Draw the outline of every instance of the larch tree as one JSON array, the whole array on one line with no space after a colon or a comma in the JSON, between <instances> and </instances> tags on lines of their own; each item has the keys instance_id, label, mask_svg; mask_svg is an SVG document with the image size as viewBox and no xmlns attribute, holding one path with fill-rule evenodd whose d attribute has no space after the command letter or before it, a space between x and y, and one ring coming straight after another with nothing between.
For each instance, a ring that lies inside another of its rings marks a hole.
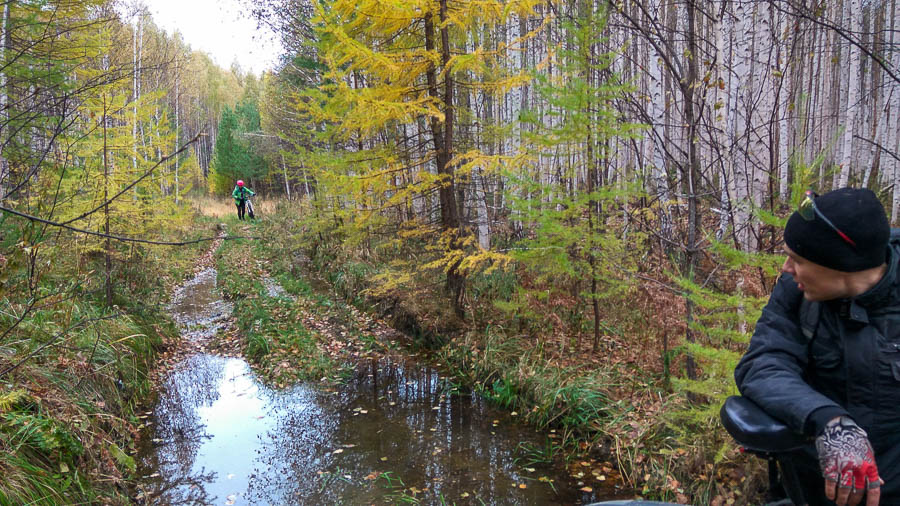
<instances>
[{"instance_id":1,"label":"larch tree","mask_svg":"<svg viewBox=\"0 0 900 506\"><path fill-rule=\"evenodd\" d=\"M639 139L643 126L625 120L614 104L632 90L612 69L617 53L597 54L597 48L606 40L603 34L606 26L605 11L589 0L576 3L575 17L563 24L567 38L550 61L557 70L552 79L544 74L536 74L533 85L537 98L555 106L549 115L557 118L549 125L534 111L523 111L522 120L531 125L524 134L522 165L508 167L511 184L527 189L528 199L514 193L510 195L510 205L528 222L534 224L534 238L525 239L512 256L548 282L540 285L539 291L550 293L545 286L551 286L556 296L576 294L591 307L593 326L593 352L598 350L603 317L599 302L613 293L627 293L629 282L625 273L633 268L628 252L641 243L640 234L634 234L626 239L621 236L612 215L619 202L636 198L642 190L639 186L625 183L613 184L604 169L614 157L614 142ZM559 154L559 167L556 180L542 181L531 177L535 161ZM522 304L535 294L529 294ZM514 303L510 308L519 311Z\"/></svg>"},{"instance_id":2,"label":"larch tree","mask_svg":"<svg viewBox=\"0 0 900 506\"><path fill-rule=\"evenodd\" d=\"M470 1L428 0L398 3L394 2L337 0L316 4L322 59L328 70L324 76L328 83L295 103L315 122L332 125L333 140L349 146L354 156L340 160L348 163L347 169L334 167L329 174L318 178L320 183L330 178L343 195L354 200L352 205L363 212L360 226L365 227L367 220L380 216L371 210L407 205L411 199L425 227L431 223L430 209L432 200L437 205L439 258L429 266L442 268L446 274L446 287L456 313L462 315L465 272L475 256L465 253L466 245L471 244L471 233L463 227L464 204L459 197L459 186L468 176L482 154L476 150L461 154L457 148L460 118L468 116L460 100L462 86L484 89L499 96L527 80L521 73L504 71L502 63L510 44L501 44L495 49L465 45L477 31L503 23L509 14L530 15L538 1L526 0L505 3L493 0ZM480 79L463 80L465 73Z\"/></svg>"}]
</instances>

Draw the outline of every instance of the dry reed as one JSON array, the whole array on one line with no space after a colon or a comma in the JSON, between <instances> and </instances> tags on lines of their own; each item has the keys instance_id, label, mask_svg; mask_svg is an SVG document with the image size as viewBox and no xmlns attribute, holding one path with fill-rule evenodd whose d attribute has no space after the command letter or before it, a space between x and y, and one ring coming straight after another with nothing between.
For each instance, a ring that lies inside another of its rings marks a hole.
<instances>
[{"instance_id":1,"label":"dry reed","mask_svg":"<svg viewBox=\"0 0 900 506\"><path fill-rule=\"evenodd\" d=\"M192 205L197 209L200 214L211 217L220 218L231 216L236 216L236 207L233 200L230 196L225 197L201 196L191 198ZM253 202L254 208L259 216L269 215L275 211L278 199L263 199L259 197L254 197Z\"/></svg>"}]
</instances>

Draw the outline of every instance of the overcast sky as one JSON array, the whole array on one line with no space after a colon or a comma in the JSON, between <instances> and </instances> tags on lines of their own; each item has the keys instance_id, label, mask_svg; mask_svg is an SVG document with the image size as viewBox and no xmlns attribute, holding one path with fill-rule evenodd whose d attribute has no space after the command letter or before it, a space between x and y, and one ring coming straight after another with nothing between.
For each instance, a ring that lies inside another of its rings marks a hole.
<instances>
[{"instance_id":1,"label":"overcast sky","mask_svg":"<svg viewBox=\"0 0 900 506\"><path fill-rule=\"evenodd\" d=\"M271 31L258 29L255 21L249 18L249 13L245 14L239 0L144 0L149 9L156 24L171 34L176 30L180 31L184 40L194 49L208 52L220 66L227 69L236 60L243 69L259 74L264 70L273 67L280 52L280 47Z\"/></svg>"}]
</instances>

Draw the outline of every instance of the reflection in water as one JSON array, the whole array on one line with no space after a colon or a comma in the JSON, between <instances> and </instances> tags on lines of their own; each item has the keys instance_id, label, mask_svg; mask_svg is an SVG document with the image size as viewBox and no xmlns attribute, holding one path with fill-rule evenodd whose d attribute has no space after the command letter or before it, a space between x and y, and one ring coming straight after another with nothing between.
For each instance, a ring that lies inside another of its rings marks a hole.
<instances>
[{"instance_id":1,"label":"reflection in water","mask_svg":"<svg viewBox=\"0 0 900 506\"><path fill-rule=\"evenodd\" d=\"M214 404L220 396L219 386L223 377L223 370L214 363L214 357L199 355L190 358L180 364L160 391L159 400L154 413L156 431L152 439L148 437L142 438L143 445L140 464L145 475L156 473L163 477L150 486L154 496L159 495L164 502L172 504L199 502L205 497L205 483L215 479L215 475L195 465L202 444L213 437L207 430L206 420L202 418L200 408Z\"/></svg>"},{"instance_id":2,"label":"reflection in water","mask_svg":"<svg viewBox=\"0 0 900 506\"><path fill-rule=\"evenodd\" d=\"M224 324L231 313L233 305L223 300L216 290L217 273L214 269L210 268L200 272L192 279L183 284L175 291L170 308L173 317L178 324L182 336L187 339L196 340L213 336Z\"/></svg>"},{"instance_id":3,"label":"reflection in water","mask_svg":"<svg viewBox=\"0 0 900 506\"><path fill-rule=\"evenodd\" d=\"M302 383L284 391L272 390L259 382L244 360L199 354L178 364L160 390L154 417L155 433L145 435L138 459L145 497L151 504L365 504L414 500L427 504L574 504L599 499L592 493L584 493L559 469L524 469L514 464L514 451L520 441L540 447L546 438L518 424L509 414L492 408L478 397L451 394L436 370L411 361L384 358L360 364L351 380L332 391ZM173 312L186 337L210 337L232 309L215 296L215 270L205 271L176 292Z\"/></svg>"},{"instance_id":4,"label":"reflection in water","mask_svg":"<svg viewBox=\"0 0 900 506\"><path fill-rule=\"evenodd\" d=\"M442 499L459 504L542 504L586 502L594 498L575 489L559 471L536 470L532 474L514 464L513 450L519 441L539 442L541 438L475 397L450 395L434 369L385 359L362 365L350 382L334 393L302 384L280 393L258 382L243 360L201 354L185 361L165 385L157 411L157 443L144 449L141 462L145 476L157 471L160 476L146 481L155 503L172 504L203 502L238 504L356 504L400 500L413 494L427 504L439 503ZM553 486L539 478L554 479Z\"/></svg>"}]
</instances>

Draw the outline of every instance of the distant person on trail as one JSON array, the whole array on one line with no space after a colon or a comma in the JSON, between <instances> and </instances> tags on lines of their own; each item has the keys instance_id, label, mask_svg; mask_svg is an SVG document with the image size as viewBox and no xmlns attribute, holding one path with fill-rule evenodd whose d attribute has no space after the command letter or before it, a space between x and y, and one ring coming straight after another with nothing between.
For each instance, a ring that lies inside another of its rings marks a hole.
<instances>
[{"instance_id":1,"label":"distant person on trail","mask_svg":"<svg viewBox=\"0 0 900 506\"><path fill-rule=\"evenodd\" d=\"M253 191L245 186L243 180L238 180L232 194L233 198L234 198L239 220L243 220L245 215L246 206L246 202L249 197L255 195Z\"/></svg>"},{"instance_id":2,"label":"distant person on trail","mask_svg":"<svg viewBox=\"0 0 900 506\"><path fill-rule=\"evenodd\" d=\"M883 207L872 190L844 188L818 196L810 190L784 228L784 249L787 256L781 274L757 323L747 351L735 369L735 380L741 394L800 434L808 435L810 443L791 457L808 505L858 505L864 498L866 506L900 504L900 266L900 231L891 229Z\"/></svg>"}]
</instances>

